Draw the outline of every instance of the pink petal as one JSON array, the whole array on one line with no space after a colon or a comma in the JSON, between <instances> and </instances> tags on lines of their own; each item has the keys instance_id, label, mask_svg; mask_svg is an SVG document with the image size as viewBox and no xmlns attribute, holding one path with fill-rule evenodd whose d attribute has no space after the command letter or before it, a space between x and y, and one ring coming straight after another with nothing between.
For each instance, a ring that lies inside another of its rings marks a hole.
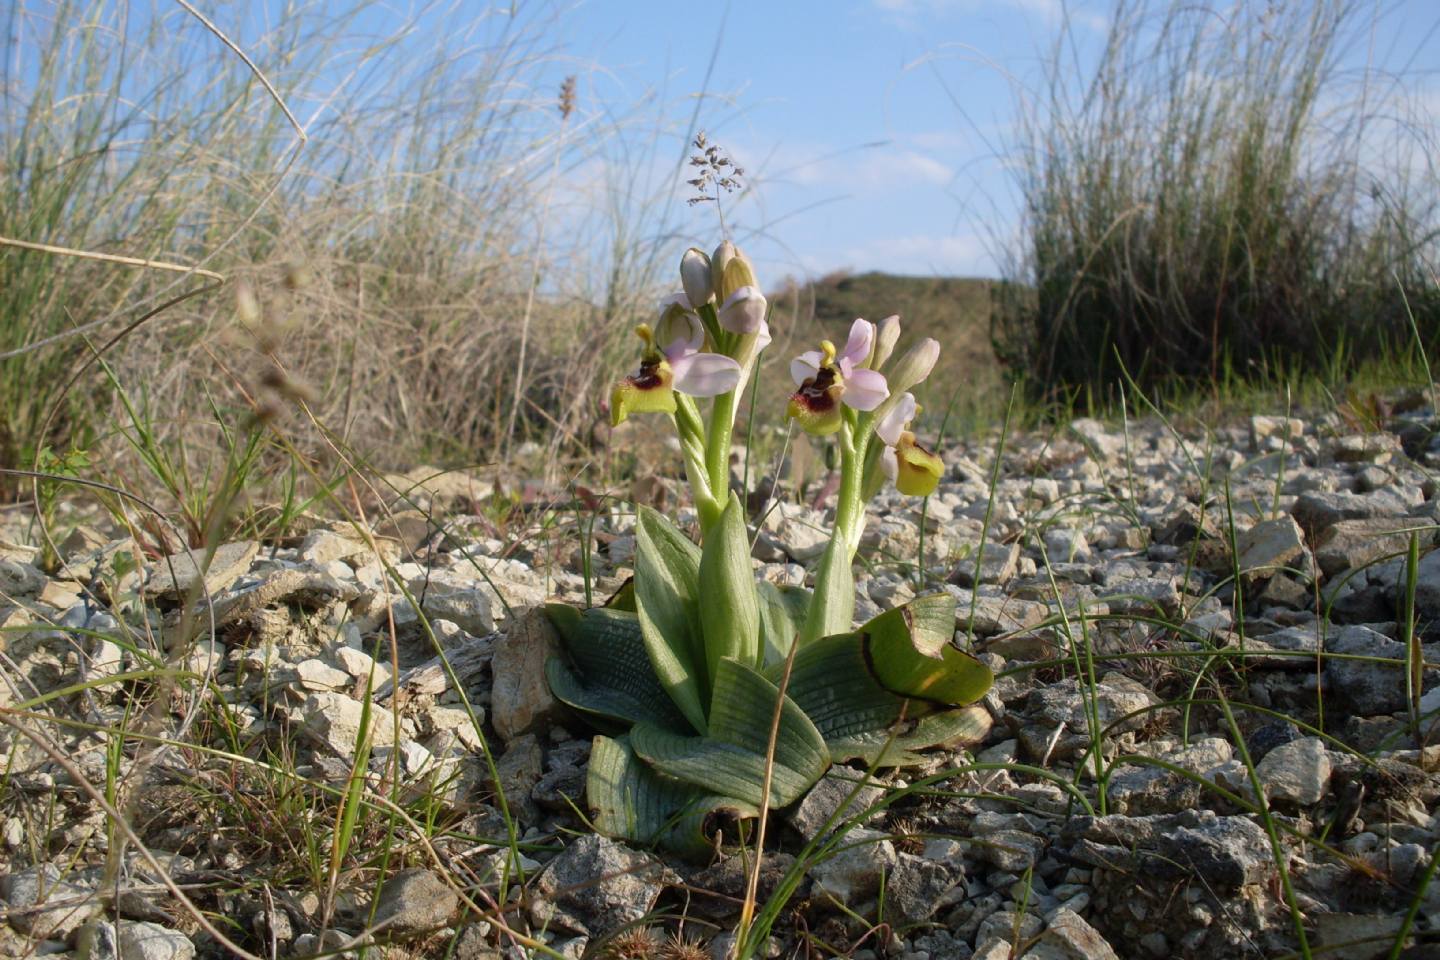
<instances>
[{"instance_id":1,"label":"pink petal","mask_svg":"<svg viewBox=\"0 0 1440 960\"><path fill-rule=\"evenodd\" d=\"M845 404L857 410L864 411L875 410L888 396L888 387L885 377L877 371L865 369L856 369L844 382L845 389L842 398Z\"/></svg>"},{"instance_id":2,"label":"pink petal","mask_svg":"<svg viewBox=\"0 0 1440 960\"><path fill-rule=\"evenodd\" d=\"M899 443L900 436L909 422L914 418L917 405L913 395L907 392L903 394L895 406L876 424L875 431L890 448Z\"/></svg>"},{"instance_id":3,"label":"pink petal","mask_svg":"<svg viewBox=\"0 0 1440 960\"><path fill-rule=\"evenodd\" d=\"M880 455L880 462L881 468L887 478L893 482L898 474L898 466L895 448L891 445L887 445L882 451Z\"/></svg>"},{"instance_id":4,"label":"pink petal","mask_svg":"<svg viewBox=\"0 0 1440 960\"><path fill-rule=\"evenodd\" d=\"M756 332L764 322L768 307L766 299L758 288L751 286L738 288L721 307L718 314L718 320L721 327L734 333L747 334Z\"/></svg>"},{"instance_id":5,"label":"pink petal","mask_svg":"<svg viewBox=\"0 0 1440 960\"><path fill-rule=\"evenodd\" d=\"M847 360L855 366L861 366L868 361L874 343L875 333L875 325L862 319L858 319L853 322L844 348L839 355L840 359Z\"/></svg>"},{"instance_id":6,"label":"pink petal","mask_svg":"<svg viewBox=\"0 0 1440 960\"><path fill-rule=\"evenodd\" d=\"M797 386L802 385L805 381L817 375L824 358L820 351L808 351L791 360L790 369L792 378Z\"/></svg>"},{"instance_id":7,"label":"pink petal","mask_svg":"<svg viewBox=\"0 0 1440 960\"><path fill-rule=\"evenodd\" d=\"M704 352L690 354L671 362L674 389L691 396L710 397L730 392L737 384L740 374L740 367L736 361L724 355Z\"/></svg>"},{"instance_id":8,"label":"pink petal","mask_svg":"<svg viewBox=\"0 0 1440 960\"><path fill-rule=\"evenodd\" d=\"M678 291L659 300L658 314L662 317L673 307L679 306L684 312L692 312L695 308L684 291Z\"/></svg>"},{"instance_id":9,"label":"pink petal","mask_svg":"<svg viewBox=\"0 0 1440 960\"><path fill-rule=\"evenodd\" d=\"M668 359L672 361L696 352L704 344L705 330L697 314L687 312L680 315L680 319L671 321L669 332L677 334L663 350Z\"/></svg>"}]
</instances>

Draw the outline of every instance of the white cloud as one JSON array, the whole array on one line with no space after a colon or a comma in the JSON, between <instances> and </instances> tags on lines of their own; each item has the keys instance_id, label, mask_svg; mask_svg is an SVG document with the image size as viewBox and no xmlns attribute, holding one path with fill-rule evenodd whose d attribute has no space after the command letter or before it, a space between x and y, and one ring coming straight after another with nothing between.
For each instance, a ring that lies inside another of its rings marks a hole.
<instances>
[{"instance_id":1,"label":"white cloud","mask_svg":"<svg viewBox=\"0 0 1440 960\"><path fill-rule=\"evenodd\" d=\"M865 156L862 161L848 172L852 181L865 186L904 186L918 182L931 185L946 185L954 178L954 170L932 157L914 150L891 150L883 148Z\"/></svg>"},{"instance_id":2,"label":"white cloud","mask_svg":"<svg viewBox=\"0 0 1440 960\"><path fill-rule=\"evenodd\" d=\"M989 13L1008 7L1024 15L1035 17L1045 24L1053 26L1067 22L1096 31L1104 31L1108 25L1107 17L1059 0L871 0L877 10L910 27L918 26L917 21L947 15Z\"/></svg>"},{"instance_id":3,"label":"white cloud","mask_svg":"<svg viewBox=\"0 0 1440 960\"><path fill-rule=\"evenodd\" d=\"M991 275L996 269L982 237L971 234L931 235L914 234L895 237L879 238L861 245L846 248L837 257L838 262L829 265L831 269L844 265L863 271L873 270L918 275Z\"/></svg>"}]
</instances>

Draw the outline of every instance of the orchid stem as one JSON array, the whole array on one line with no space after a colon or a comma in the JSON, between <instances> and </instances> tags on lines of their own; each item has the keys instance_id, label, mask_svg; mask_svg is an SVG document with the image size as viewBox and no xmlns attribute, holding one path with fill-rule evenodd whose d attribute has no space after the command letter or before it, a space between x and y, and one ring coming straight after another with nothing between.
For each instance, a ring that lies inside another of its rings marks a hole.
<instances>
[{"instance_id":1,"label":"orchid stem","mask_svg":"<svg viewBox=\"0 0 1440 960\"><path fill-rule=\"evenodd\" d=\"M710 421L706 459L710 492L718 500L728 496L729 480L729 461L734 420L736 411L737 390L715 397Z\"/></svg>"}]
</instances>

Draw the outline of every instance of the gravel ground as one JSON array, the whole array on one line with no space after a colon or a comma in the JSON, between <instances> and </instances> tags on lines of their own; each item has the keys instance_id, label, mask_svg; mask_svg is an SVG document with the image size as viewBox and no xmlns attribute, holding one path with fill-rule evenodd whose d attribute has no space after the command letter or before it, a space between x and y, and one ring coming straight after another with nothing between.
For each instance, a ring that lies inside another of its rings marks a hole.
<instances>
[{"instance_id":1,"label":"gravel ground","mask_svg":"<svg viewBox=\"0 0 1440 960\"><path fill-rule=\"evenodd\" d=\"M992 495L997 439L949 447L947 478L926 505L885 493L874 501L857 572L859 621L914 597L922 539L928 585L957 595L956 642L986 657L1000 677L985 703L994 723L984 741L851 791L864 770L839 767L779 819L760 877L764 897L850 794L855 823L839 852L814 864L774 925L767 955L932 958L1280 957L1298 949L1297 914L1312 948L1351 958L1385 956L1410 910L1414 958L1440 933L1440 886L1427 884L1440 827L1440 549L1436 416L1419 397L1395 403L1382 430L1361 431L1338 416L1270 417L1183 436L1154 420L1119 429L1084 419L1057 433L1007 437ZM554 641L536 603L585 598L574 523L504 543L487 517L463 513L464 485L451 475L418 488L363 537L352 524L320 524L281 543L227 542L210 557L154 558L104 525L64 524L60 564L46 566L28 515L12 509L0 530L0 717L0 954L165 958L230 955L226 941L259 956L355 955L373 937L387 956L526 957L537 940L565 956L684 956L724 955L749 863L732 846L705 863L686 863L594 835L580 817L590 732L549 697L542 670ZM759 576L803 583L827 542L825 510L812 502L768 504L755 546ZM630 574L634 518L615 508L595 518L594 593L601 598ZM332 860L345 789L370 788L343 856ZM1404 664L1416 647L1423 658L1414 692ZM362 724L372 728L369 756L355 756ZM1413 574L1414 644L1404 623Z\"/></svg>"}]
</instances>

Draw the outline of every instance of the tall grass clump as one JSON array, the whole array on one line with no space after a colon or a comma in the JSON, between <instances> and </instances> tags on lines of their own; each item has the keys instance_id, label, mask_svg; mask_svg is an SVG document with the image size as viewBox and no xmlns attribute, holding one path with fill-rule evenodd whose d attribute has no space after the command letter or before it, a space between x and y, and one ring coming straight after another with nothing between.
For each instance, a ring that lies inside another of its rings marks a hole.
<instances>
[{"instance_id":1,"label":"tall grass clump","mask_svg":"<svg viewBox=\"0 0 1440 960\"><path fill-rule=\"evenodd\" d=\"M615 198L617 155L641 149L624 134L637 116L665 110L653 92L623 104L586 102L589 88L551 38L562 7L543 1L492 6L433 2L401 10L367 0L286 0L217 7L208 23L184 4L70 0L17 0L0 16L11 42L0 61L0 464L31 464L47 445L59 454L114 439L109 423L125 414L93 354L99 350L153 420L159 439L213 446L224 411L250 409L257 385L279 376L308 385L312 418L383 466L411 465L420 457L469 463L491 459L504 433L580 438L593 411L565 404L603 370L606 318L651 307L650 259L669 254L654 198ZM317 439L301 452L324 459L329 445ZM518 383L515 352L526 341L523 382Z\"/></svg>"},{"instance_id":2,"label":"tall grass clump","mask_svg":"<svg viewBox=\"0 0 1440 960\"><path fill-rule=\"evenodd\" d=\"M1078 24L1066 23L1042 70L1040 90L1022 95L1014 169L1023 212L1021 239L1011 251L993 328L998 352L1039 398L1072 402L1085 396L1105 402L1124 369L1146 390L1162 383L1279 380L1297 372L1329 373L1358 359L1394 357L1440 344L1440 296L1433 281L1437 231L1437 183L1427 150L1434 135L1406 100L1406 76L1384 76L1364 64L1373 14L1344 0L1297 4L1215 6L1147 0L1118 0L1100 46ZM1408 295L1428 342L1414 345L1402 295Z\"/></svg>"}]
</instances>

